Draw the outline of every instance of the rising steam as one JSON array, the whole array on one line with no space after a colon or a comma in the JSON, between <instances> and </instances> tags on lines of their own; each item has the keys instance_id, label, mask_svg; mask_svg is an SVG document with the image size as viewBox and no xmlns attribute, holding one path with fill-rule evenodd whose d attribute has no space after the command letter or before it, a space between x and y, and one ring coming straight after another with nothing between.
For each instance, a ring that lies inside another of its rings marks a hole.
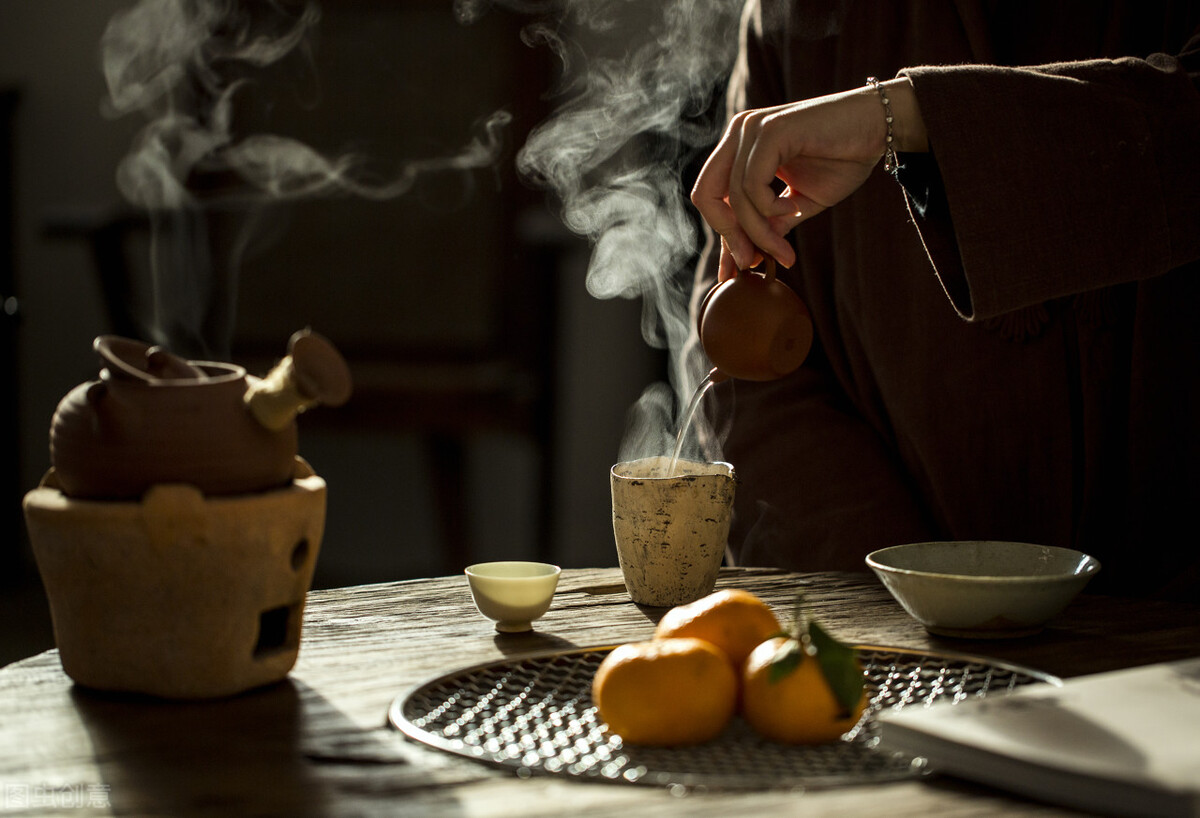
<instances>
[{"instance_id":1,"label":"rising steam","mask_svg":"<svg viewBox=\"0 0 1200 818\"><path fill-rule=\"evenodd\" d=\"M560 19L527 29L529 43L546 45L561 59L563 71L557 111L531 134L518 156L519 169L528 177L552 189L560 199L564 224L593 243L587 281L591 295L643 299L643 334L649 344L671 350L673 390L657 384L648 389L632 413L621 457L669 453L678 414L703 370L703 362L682 354L690 332L688 308L699 235L683 178L684 171L716 142L723 124L722 90L736 54L742 0L586 0L565 5ZM459 17L468 17L486 4L484 0L458 0ZM525 1L515 4L526 12L539 4Z\"/></svg>"},{"instance_id":2,"label":"rising steam","mask_svg":"<svg viewBox=\"0 0 1200 818\"><path fill-rule=\"evenodd\" d=\"M112 117L140 112L148 121L117 170L117 186L126 200L150 213L155 230L153 340L178 346L221 346L225 339L205 338L204 320L195 314L216 297L207 267L204 217L198 206L210 207L222 196L264 202L344 194L379 200L403 196L424 173L485 167L495 161L510 114L496 111L465 146L451 155L409 161L384 180L365 171L365 158L351 154L327 156L300 141L277 133L237 135L234 126L234 101L260 70L292 56L312 66L310 39L321 18L316 3L309 0L142 0L111 18L101 42L102 68L108 89L107 110ZM197 174L232 174L244 184L198 202L191 186ZM168 232L177 246L167 247L164 237ZM235 247L244 247L247 235Z\"/></svg>"}]
</instances>

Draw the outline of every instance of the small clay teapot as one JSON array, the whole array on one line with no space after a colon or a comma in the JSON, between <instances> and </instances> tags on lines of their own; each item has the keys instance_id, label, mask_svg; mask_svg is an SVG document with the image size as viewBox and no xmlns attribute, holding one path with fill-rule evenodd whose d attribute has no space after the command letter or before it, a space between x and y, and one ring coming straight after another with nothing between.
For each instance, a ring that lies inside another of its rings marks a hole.
<instances>
[{"instance_id":1,"label":"small clay teapot","mask_svg":"<svg viewBox=\"0 0 1200 818\"><path fill-rule=\"evenodd\" d=\"M808 355L813 339L813 326L808 309L794 291L776 277L776 261L766 256L764 271L740 270L731 278L714 286L702 301L697 318L700 341L714 367L713 378L719 380L728 377L756 381L772 380L789 374L799 367Z\"/></svg>"},{"instance_id":2,"label":"small clay teapot","mask_svg":"<svg viewBox=\"0 0 1200 818\"><path fill-rule=\"evenodd\" d=\"M71 497L104 500L138 499L152 485L185 482L212 496L268 490L291 483L298 446L295 416L317 402L337 407L348 399L352 388L348 367L338 351L325 339L305 329L291 336L288 355L263 379L248 375L243 367L231 364L182 360L163 349L118 336L99 336L92 344L102 363L99 379L79 385L61 400L50 425L50 460L62 492Z\"/></svg>"}]
</instances>

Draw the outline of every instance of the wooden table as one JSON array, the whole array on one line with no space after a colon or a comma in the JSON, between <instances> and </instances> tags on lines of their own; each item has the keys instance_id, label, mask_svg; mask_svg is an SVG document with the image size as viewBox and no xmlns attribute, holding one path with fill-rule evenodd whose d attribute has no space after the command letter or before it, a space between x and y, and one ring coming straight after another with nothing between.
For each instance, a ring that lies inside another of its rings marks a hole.
<instances>
[{"instance_id":1,"label":"wooden table","mask_svg":"<svg viewBox=\"0 0 1200 818\"><path fill-rule=\"evenodd\" d=\"M690 793L682 797L657 787L585 782L549 776L525 777L411 742L386 724L386 712L394 698L421 682L456 668L519 654L648 638L661 611L640 608L629 601L616 569L564 570L554 605L531 634L500 635L475 612L463 577L448 577L311 592L300 658L288 681L229 700L193 703L171 703L90 692L71 685L54 650L0 669L0 810L23 814L545 816L792 814L922 816L1060 815L1064 812L943 778L823 790ZM723 570L718 587L747 587L786 613L797 590L804 589L812 611L839 637L856 643L986 655L1065 677L1200 654L1200 607L1082 596L1039 636L1003 642L972 642L931 638L903 612L872 577L849 574L793 574L761 569Z\"/></svg>"}]
</instances>

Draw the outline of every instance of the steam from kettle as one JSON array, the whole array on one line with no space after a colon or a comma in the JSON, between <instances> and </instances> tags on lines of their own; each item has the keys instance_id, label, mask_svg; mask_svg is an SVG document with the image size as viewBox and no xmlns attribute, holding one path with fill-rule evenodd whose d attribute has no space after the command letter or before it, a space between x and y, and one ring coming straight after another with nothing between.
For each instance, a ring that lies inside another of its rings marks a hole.
<instances>
[{"instance_id":1,"label":"steam from kettle","mask_svg":"<svg viewBox=\"0 0 1200 818\"><path fill-rule=\"evenodd\" d=\"M144 0L112 16L101 41L102 67L109 94L107 109L113 117L140 111L149 120L117 170L118 188L131 203L153 210L173 209L194 203L186 183L193 170L231 170L262 195L277 200L339 193L374 199L390 199L407 193L422 173L483 167L492 163L499 151L501 131L511 118L509 112L497 111L487 119L478 135L454 155L409 161L392 179L370 180L361 171L362 159L350 154L328 157L296 139L277 134L253 134L237 139L232 130L233 97L246 85L250 70L267 67L296 52L309 59L309 36L321 18L315 2L298 7L273 0L244 5L230 0Z\"/></svg>"},{"instance_id":2,"label":"steam from kettle","mask_svg":"<svg viewBox=\"0 0 1200 818\"><path fill-rule=\"evenodd\" d=\"M232 335L238 262L260 225L255 208L268 202L337 195L379 200L397 198L409 192L423 174L438 171L466 171L492 165L500 150L502 133L512 116L503 110L491 114L467 143L451 154L410 160L386 177L366 168L368 157L347 154L329 156L290 136L272 133L235 134L233 101L268 67L292 56L312 70L311 36L321 17L314 0L138 0L111 17L101 40L101 66L108 90L105 111L112 118L141 113L147 121L117 169L117 188L130 203L148 212L152 230L149 333L155 342L195 356L224 356ZM228 258L211 258L203 207L238 206L245 218ZM197 173L237 177L241 183L206 193L202 203L189 187Z\"/></svg>"}]
</instances>

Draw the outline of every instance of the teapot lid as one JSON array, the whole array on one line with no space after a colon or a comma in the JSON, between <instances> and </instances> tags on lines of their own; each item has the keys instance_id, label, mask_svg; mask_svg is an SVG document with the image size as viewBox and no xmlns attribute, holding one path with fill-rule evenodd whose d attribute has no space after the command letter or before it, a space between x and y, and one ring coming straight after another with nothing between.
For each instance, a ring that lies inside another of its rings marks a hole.
<instances>
[{"instance_id":1,"label":"teapot lid","mask_svg":"<svg viewBox=\"0 0 1200 818\"><path fill-rule=\"evenodd\" d=\"M150 383L161 381L188 380L205 380L209 377L202 369L159 346L155 346L136 340L113 335L101 335L94 340L93 347L105 368L102 377L126 380L134 380Z\"/></svg>"}]
</instances>

